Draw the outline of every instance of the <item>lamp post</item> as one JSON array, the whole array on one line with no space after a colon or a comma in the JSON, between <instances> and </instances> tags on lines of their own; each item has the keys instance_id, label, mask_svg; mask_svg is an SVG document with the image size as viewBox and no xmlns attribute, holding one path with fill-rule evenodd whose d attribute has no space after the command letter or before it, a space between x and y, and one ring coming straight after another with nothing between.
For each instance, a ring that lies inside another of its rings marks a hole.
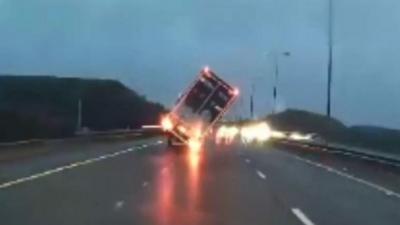
<instances>
[{"instance_id":1,"label":"lamp post","mask_svg":"<svg viewBox=\"0 0 400 225\"><path fill-rule=\"evenodd\" d=\"M276 51L273 55L274 59L274 74L275 80L274 78L273 95L273 102L274 100L273 107L273 113L276 113L277 109L277 105L278 89L279 71L279 56L289 56L292 54L288 51L283 51L285 52L276 53Z\"/></svg>"},{"instance_id":2,"label":"lamp post","mask_svg":"<svg viewBox=\"0 0 400 225\"><path fill-rule=\"evenodd\" d=\"M328 75L327 80L327 94L326 115L331 118L331 104L332 76L332 66L333 46L332 48L333 42L333 36L333 2L332 0L328 0L328 56L327 75Z\"/></svg>"},{"instance_id":3,"label":"lamp post","mask_svg":"<svg viewBox=\"0 0 400 225\"><path fill-rule=\"evenodd\" d=\"M250 103L250 115L251 119L254 119L254 101L255 87L254 82L251 87Z\"/></svg>"}]
</instances>

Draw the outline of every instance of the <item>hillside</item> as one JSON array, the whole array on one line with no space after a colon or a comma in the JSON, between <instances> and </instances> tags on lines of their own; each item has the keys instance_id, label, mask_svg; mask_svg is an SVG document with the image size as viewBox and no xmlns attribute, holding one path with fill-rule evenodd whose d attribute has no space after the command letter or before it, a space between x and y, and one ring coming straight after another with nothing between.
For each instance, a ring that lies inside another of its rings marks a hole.
<instances>
[{"instance_id":1,"label":"hillside","mask_svg":"<svg viewBox=\"0 0 400 225\"><path fill-rule=\"evenodd\" d=\"M144 124L149 124L157 122L159 115L164 109L162 105L148 101L134 91L129 89L118 81L110 80L71 78L60 78L49 76L0 76L0 141L12 141L33 138L51 138L72 136L76 130L78 103L80 98L82 102L82 126L87 127L91 130L105 130L127 128L137 128Z\"/></svg>"},{"instance_id":2,"label":"hillside","mask_svg":"<svg viewBox=\"0 0 400 225\"><path fill-rule=\"evenodd\" d=\"M384 151L395 153L399 153L400 145L400 130L397 130L380 127L370 126L346 126L338 120L336 119L329 118L323 115L300 110L289 109L281 113L267 116L267 119L273 128L286 131L297 131L307 133L316 133L326 140L340 143L362 147L380 149Z\"/></svg>"}]
</instances>

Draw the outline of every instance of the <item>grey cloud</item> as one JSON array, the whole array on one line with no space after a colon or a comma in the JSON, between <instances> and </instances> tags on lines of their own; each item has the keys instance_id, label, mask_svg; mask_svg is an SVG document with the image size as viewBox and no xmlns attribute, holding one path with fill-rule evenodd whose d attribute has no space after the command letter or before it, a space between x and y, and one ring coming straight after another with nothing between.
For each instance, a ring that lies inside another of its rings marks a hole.
<instances>
[{"instance_id":1,"label":"grey cloud","mask_svg":"<svg viewBox=\"0 0 400 225\"><path fill-rule=\"evenodd\" d=\"M55 74L73 76L104 77L118 79L152 99L171 105L177 95L193 77L203 65L209 65L226 78L240 87L244 97L240 106L246 107L251 84L256 83L256 108L259 115L271 111L271 102L273 70L272 59L266 53L273 51L291 51L291 57L282 57L280 61L281 76L279 82L281 106L294 107L323 112L325 106L327 47L327 0L240 0L223 1L207 0L190 1L138 0L2 0L0 4L0 72L20 74ZM350 124L374 124L400 128L400 107L397 102L400 95L399 57L400 19L400 2L396 0L373 1L369 0L335 0L334 57L334 115Z\"/></svg>"}]
</instances>

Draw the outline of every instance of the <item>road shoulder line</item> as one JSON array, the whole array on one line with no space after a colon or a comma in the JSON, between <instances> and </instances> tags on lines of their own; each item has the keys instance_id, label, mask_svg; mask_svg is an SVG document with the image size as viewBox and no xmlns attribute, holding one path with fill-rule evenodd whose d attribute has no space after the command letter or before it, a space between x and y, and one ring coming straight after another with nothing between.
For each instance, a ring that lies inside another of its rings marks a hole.
<instances>
[{"instance_id":1,"label":"road shoulder line","mask_svg":"<svg viewBox=\"0 0 400 225\"><path fill-rule=\"evenodd\" d=\"M366 180L362 179L350 174L343 172L331 167L315 162L311 160L305 159L301 157L297 156L293 156L294 158L298 160L306 163L315 167L321 168L329 172L340 176L364 185L381 192L389 196L392 196L397 198L400 199L400 193L398 193L394 191L379 185Z\"/></svg>"}]
</instances>

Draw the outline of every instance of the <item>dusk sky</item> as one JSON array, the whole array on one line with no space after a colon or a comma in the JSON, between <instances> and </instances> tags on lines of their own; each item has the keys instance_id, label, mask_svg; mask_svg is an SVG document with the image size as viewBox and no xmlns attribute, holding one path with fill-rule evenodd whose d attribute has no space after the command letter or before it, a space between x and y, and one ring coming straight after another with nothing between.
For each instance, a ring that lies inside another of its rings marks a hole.
<instances>
[{"instance_id":1,"label":"dusk sky","mask_svg":"<svg viewBox=\"0 0 400 225\"><path fill-rule=\"evenodd\" d=\"M0 0L0 74L50 75L117 79L149 98L169 106L173 103L179 92L183 90L204 65L208 65L224 78L241 88L243 99L237 105L234 112L248 115L248 98L251 85L255 84L255 95L256 113L261 116L272 111L273 53L291 52L290 57L280 56L279 109L298 108L322 113L325 111L328 43L327 34L328 0L228 0L224 1L210 0L55 0ZM334 0L333 115L348 124L370 124L400 129L400 0Z\"/></svg>"}]
</instances>

